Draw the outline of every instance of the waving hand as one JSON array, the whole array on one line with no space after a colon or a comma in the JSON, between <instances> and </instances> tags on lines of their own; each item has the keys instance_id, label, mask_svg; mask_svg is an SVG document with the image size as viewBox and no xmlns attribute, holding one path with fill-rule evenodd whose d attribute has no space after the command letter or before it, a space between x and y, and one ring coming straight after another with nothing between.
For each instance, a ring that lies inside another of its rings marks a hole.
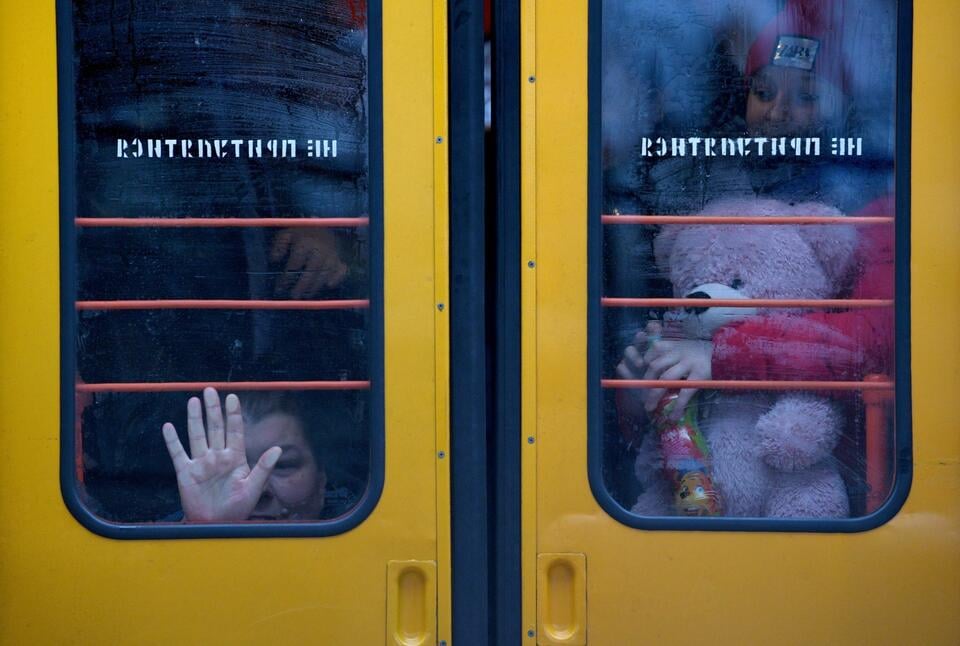
<instances>
[{"instance_id":1,"label":"waving hand","mask_svg":"<svg viewBox=\"0 0 960 646\"><path fill-rule=\"evenodd\" d=\"M193 397L187 402L190 457L186 453L172 423L163 424L162 433L175 468L184 516L188 521L219 522L246 520L254 509L281 454L281 448L274 446L264 452L251 470L245 451L244 428L239 399L232 393L225 400L226 426L221 408L219 395L214 388L206 388L203 393L206 422L205 429L200 399Z\"/></svg>"}]
</instances>

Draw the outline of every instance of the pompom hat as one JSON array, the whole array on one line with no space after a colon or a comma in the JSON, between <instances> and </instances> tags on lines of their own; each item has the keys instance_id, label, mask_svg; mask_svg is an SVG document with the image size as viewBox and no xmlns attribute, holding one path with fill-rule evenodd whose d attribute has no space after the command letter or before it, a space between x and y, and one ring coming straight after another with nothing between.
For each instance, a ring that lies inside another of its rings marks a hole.
<instances>
[{"instance_id":1,"label":"pompom hat","mask_svg":"<svg viewBox=\"0 0 960 646\"><path fill-rule=\"evenodd\" d=\"M819 0L787 0L786 6L760 32L750 47L745 68L745 75L748 79L759 70L769 65L808 70L831 82L845 93L849 95L850 73L844 56L842 38L844 23L843 3L839 0L829 1Z\"/></svg>"}]
</instances>

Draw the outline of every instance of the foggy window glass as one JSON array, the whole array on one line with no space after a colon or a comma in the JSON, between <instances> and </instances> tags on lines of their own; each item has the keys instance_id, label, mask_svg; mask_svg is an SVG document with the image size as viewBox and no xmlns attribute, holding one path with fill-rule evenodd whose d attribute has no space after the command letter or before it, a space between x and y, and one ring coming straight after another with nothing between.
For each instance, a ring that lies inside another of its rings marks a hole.
<instances>
[{"instance_id":1,"label":"foggy window glass","mask_svg":"<svg viewBox=\"0 0 960 646\"><path fill-rule=\"evenodd\" d=\"M75 297L75 358L64 362L76 376L75 482L81 502L98 518L116 523L274 521L318 521L347 515L363 497L371 475L371 391L379 344L371 314L381 277L372 274L371 221L371 163L367 14L365 0L318 2L195 2L78 0L72 3L74 114L61 124L75 154L63 167L74 189L62 215L73 232L66 298Z\"/></svg>"},{"instance_id":2,"label":"foggy window glass","mask_svg":"<svg viewBox=\"0 0 960 646\"><path fill-rule=\"evenodd\" d=\"M879 508L891 492L895 448L892 424L894 364L894 165L897 28L897 1L743 0L662 3L607 0L602 1L601 94L592 108L601 110L602 230L593 263L600 263L599 341L593 340L602 382L601 479L616 504L636 517L696 516L832 520L861 517Z\"/></svg>"}]
</instances>

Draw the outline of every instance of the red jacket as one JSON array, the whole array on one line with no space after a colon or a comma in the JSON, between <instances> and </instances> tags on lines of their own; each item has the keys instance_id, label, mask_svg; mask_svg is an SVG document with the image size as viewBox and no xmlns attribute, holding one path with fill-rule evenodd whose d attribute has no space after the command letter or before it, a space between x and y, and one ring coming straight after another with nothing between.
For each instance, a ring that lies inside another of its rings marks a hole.
<instances>
[{"instance_id":1,"label":"red jacket","mask_svg":"<svg viewBox=\"0 0 960 646\"><path fill-rule=\"evenodd\" d=\"M797 317L784 316L754 317L734 326L723 328L715 334L712 367L712 379L803 380L860 380L867 374L893 375L894 364L894 308L864 308L836 312L820 311ZM894 297L894 233L892 225L862 226L856 261L858 277L849 297L856 299L889 299ZM889 195L873 202L856 214L863 216L891 215L895 210L893 196Z\"/></svg>"}]
</instances>

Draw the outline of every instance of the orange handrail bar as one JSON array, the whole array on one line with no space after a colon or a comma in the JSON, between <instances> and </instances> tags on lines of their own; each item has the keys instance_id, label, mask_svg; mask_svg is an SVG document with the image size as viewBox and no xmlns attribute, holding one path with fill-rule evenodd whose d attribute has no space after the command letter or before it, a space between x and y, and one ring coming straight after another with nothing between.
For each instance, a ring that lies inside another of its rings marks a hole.
<instances>
[{"instance_id":1,"label":"orange handrail bar","mask_svg":"<svg viewBox=\"0 0 960 646\"><path fill-rule=\"evenodd\" d=\"M888 393L880 391L865 391L862 396L865 407L865 460L867 489L866 498L866 512L871 513L881 507L889 495L892 478L889 466L890 462L887 416L886 408L890 398ZM880 375L867 375L864 380L871 383L880 383L886 381L887 377Z\"/></svg>"},{"instance_id":2,"label":"orange handrail bar","mask_svg":"<svg viewBox=\"0 0 960 646\"><path fill-rule=\"evenodd\" d=\"M121 300L99 301L76 301L76 309L81 311L92 310L114 311L121 310L159 310L182 309L203 310L226 309L253 310L327 310L364 309L369 307L370 303L369 299L335 300L240 300L218 299L163 299L159 300Z\"/></svg>"},{"instance_id":3,"label":"orange handrail bar","mask_svg":"<svg viewBox=\"0 0 960 646\"><path fill-rule=\"evenodd\" d=\"M751 380L651 380L601 379L601 387L611 389L648 389L652 388L677 389L691 388L721 390L752 390L775 391L810 390L831 391L892 391L895 382L884 379L876 379L861 381L801 381L793 380L787 381Z\"/></svg>"},{"instance_id":4,"label":"orange handrail bar","mask_svg":"<svg viewBox=\"0 0 960 646\"><path fill-rule=\"evenodd\" d=\"M861 216L839 217L809 216L734 216L662 215L635 215L603 214L600 221L604 224L725 224L748 225L869 225L892 224L895 218L887 216Z\"/></svg>"},{"instance_id":5,"label":"orange handrail bar","mask_svg":"<svg viewBox=\"0 0 960 646\"><path fill-rule=\"evenodd\" d=\"M369 223L369 217L337 218L233 218L168 218L146 217L142 218L126 217L96 218L79 217L74 220L77 227L161 228L211 228L244 227L326 228L366 227Z\"/></svg>"},{"instance_id":6,"label":"orange handrail bar","mask_svg":"<svg viewBox=\"0 0 960 646\"><path fill-rule=\"evenodd\" d=\"M601 304L605 307L751 307L778 308L873 308L894 306L894 299L725 299L681 298L637 298L601 297Z\"/></svg>"},{"instance_id":7,"label":"orange handrail bar","mask_svg":"<svg viewBox=\"0 0 960 646\"><path fill-rule=\"evenodd\" d=\"M207 387L230 391L273 390L323 390L334 391L369 390L371 381L310 381L214 382L135 382L113 383L76 383L76 391L96 393L112 392L119 393L179 392L200 391Z\"/></svg>"}]
</instances>

